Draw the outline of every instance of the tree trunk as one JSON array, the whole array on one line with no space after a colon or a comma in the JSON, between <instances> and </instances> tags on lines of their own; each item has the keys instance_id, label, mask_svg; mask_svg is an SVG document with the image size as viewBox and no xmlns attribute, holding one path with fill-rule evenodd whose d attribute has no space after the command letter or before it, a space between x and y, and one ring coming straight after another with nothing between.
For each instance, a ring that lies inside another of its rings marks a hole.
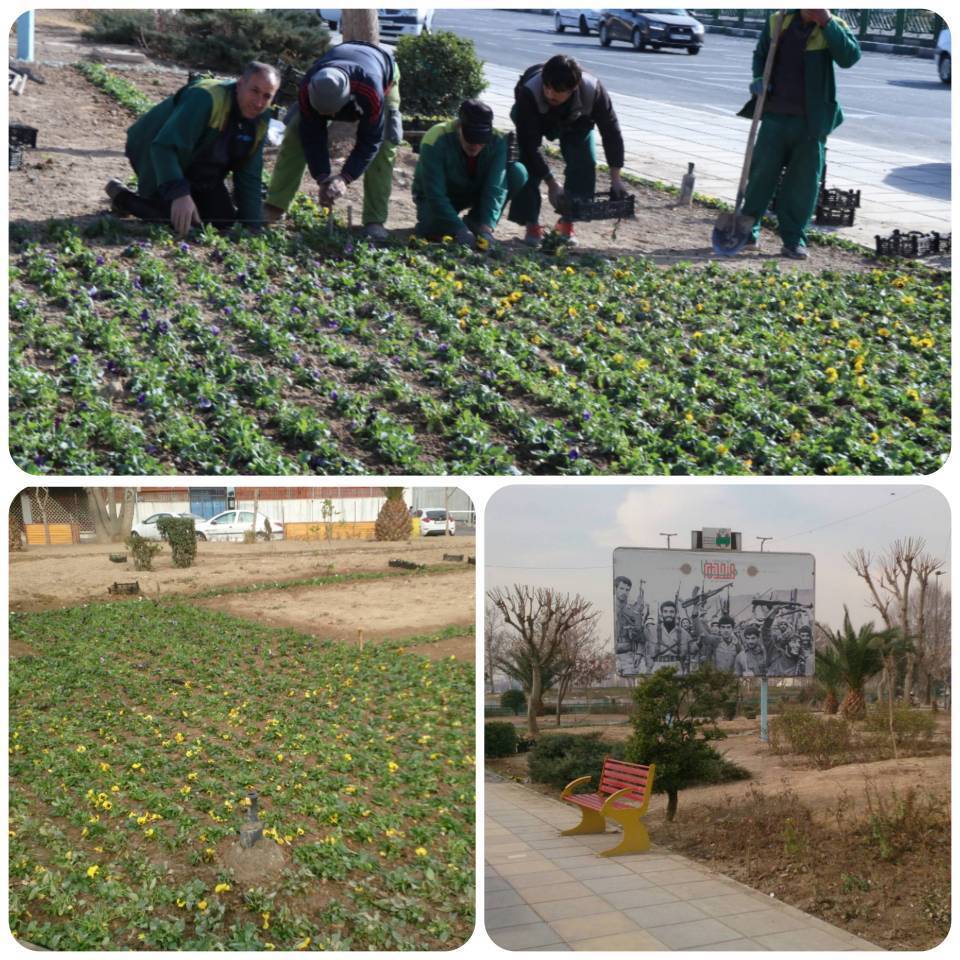
<instances>
[{"instance_id":1,"label":"tree trunk","mask_svg":"<svg viewBox=\"0 0 960 960\"><path fill-rule=\"evenodd\" d=\"M528 732L532 737L536 737L540 733L537 718L537 714L542 696L542 683L539 665L535 663L532 666L531 686L527 708Z\"/></svg>"},{"instance_id":2,"label":"tree trunk","mask_svg":"<svg viewBox=\"0 0 960 960\"><path fill-rule=\"evenodd\" d=\"M672 822L675 818L678 805L678 791L675 789L666 791L668 800L665 817L668 822Z\"/></svg>"},{"instance_id":3,"label":"tree trunk","mask_svg":"<svg viewBox=\"0 0 960 960\"><path fill-rule=\"evenodd\" d=\"M825 694L823 709L824 714L829 715L836 715L839 708L839 703L835 692L831 690Z\"/></svg>"},{"instance_id":4,"label":"tree trunk","mask_svg":"<svg viewBox=\"0 0 960 960\"><path fill-rule=\"evenodd\" d=\"M88 488L88 501L93 516L97 543L110 543L123 542L129 534L133 523L134 503L134 491L130 488L124 488L122 504L116 503L112 493L108 502L106 488Z\"/></svg>"},{"instance_id":5,"label":"tree trunk","mask_svg":"<svg viewBox=\"0 0 960 960\"><path fill-rule=\"evenodd\" d=\"M360 41L370 43L379 43L378 14L377 9L342 9L340 25L343 42Z\"/></svg>"},{"instance_id":6,"label":"tree trunk","mask_svg":"<svg viewBox=\"0 0 960 960\"><path fill-rule=\"evenodd\" d=\"M860 720L864 718L866 710L866 706L863 691L850 689L846 695L840 709L844 718L848 720Z\"/></svg>"}]
</instances>

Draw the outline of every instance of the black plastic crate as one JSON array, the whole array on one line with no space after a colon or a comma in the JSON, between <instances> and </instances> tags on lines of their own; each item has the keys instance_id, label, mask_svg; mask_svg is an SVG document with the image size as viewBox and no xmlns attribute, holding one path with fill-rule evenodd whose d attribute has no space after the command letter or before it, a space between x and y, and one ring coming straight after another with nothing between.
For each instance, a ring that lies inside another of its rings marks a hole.
<instances>
[{"instance_id":1,"label":"black plastic crate","mask_svg":"<svg viewBox=\"0 0 960 960\"><path fill-rule=\"evenodd\" d=\"M932 254L949 252L950 241L949 236L943 237L937 233L925 234L920 231L911 231L902 233L897 229L888 237L875 236L877 256L921 257Z\"/></svg>"},{"instance_id":2,"label":"black plastic crate","mask_svg":"<svg viewBox=\"0 0 960 960\"><path fill-rule=\"evenodd\" d=\"M37 143L37 128L24 124L11 122L9 125L9 144L17 146L27 146L35 148Z\"/></svg>"},{"instance_id":3,"label":"black plastic crate","mask_svg":"<svg viewBox=\"0 0 960 960\"><path fill-rule=\"evenodd\" d=\"M818 205L842 209L857 209L861 206L861 190L843 190L835 188L822 188L818 198Z\"/></svg>"},{"instance_id":4,"label":"black plastic crate","mask_svg":"<svg viewBox=\"0 0 960 960\"><path fill-rule=\"evenodd\" d=\"M23 160L23 150L22 146L10 144L9 147L9 170L13 171L21 169Z\"/></svg>"},{"instance_id":5,"label":"black plastic crate","mask_svg":"<svg viewBox=\"0 0 960 960\"><path fill-rule=\"evenodd\" d=\"M586 221L631 218L635 216L635 196L631 194L623 199L612 199L609 194L596 194L592 197L566 196L558 211L565 220L572 221Z\"/></svg>"},{"instance_id":6,"label":"black plastic crate","mask_svg":"<svg viewBox=\"0 0 960 960\"><path fill-rule=\"evenodd\" d=\"M930 235L935 238L936 248L936 253L941 254L947 254L951 253L951 234L941 234L937 232L934 232Z\"/></svg>"},{"instance_id":7,"label":"black plastic crate","mask_svg":"<svg viewBox=\"0 0 960 960\"><path fill-rule=\"evenodd\" d=\"M844 206L824 205L818 202L815 215L815 223L820 226L850 226L854 225L855 208L851 206Z\"/></svg>"}]
</instances>

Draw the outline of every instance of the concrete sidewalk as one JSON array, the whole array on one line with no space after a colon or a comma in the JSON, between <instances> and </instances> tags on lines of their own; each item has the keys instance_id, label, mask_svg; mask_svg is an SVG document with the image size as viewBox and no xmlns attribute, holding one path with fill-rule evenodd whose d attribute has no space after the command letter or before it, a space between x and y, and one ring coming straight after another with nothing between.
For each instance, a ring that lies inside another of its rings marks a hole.
<instances>
[{"instance_id":1,"label":"concrete sidewalk","mask_svg":"<svg viewBox=\"0 0 960 960\"><path fill-rule=\"evenodd\" d=\"M617 842L613 834L561 838L557 832L577 824L580 815L573 807L515 783L488 780L485 785L485 926L493 942L508 950L572 950L877 951L881 948L777 900L716 873L705 866L655 846L648 853L607 859L596 855Z\"/></svg>"},{"instance_id":2,"label":"concrete sidewalk","mask_svg":"<svg viewBox=\"0 0 960 960\"><path fill-rule=\"evenodd\" d=\"M617 94L613 99L626 146L626 172L678 186L690 160L696 164L697 192L734 203L750 122L726 112L680 107L673 104ZM894 152L844 140L842 126L827 142L827 187L861 190L861 206L856 212L853 228L818 228L875 248L875 234L887 235L894 230L951 233L951 165L899 150ZM501 129L513 128L509 117L518 71L487 63L484 74L490 85L481 96L494 109L496 122Z\"/></svg>"}]
</instances>

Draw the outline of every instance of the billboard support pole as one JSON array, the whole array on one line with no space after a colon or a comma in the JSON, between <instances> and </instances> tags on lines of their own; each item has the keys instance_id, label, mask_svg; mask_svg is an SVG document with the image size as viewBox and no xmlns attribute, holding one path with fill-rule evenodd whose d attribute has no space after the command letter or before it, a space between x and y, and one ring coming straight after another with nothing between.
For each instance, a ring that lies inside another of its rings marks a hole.
<instances>
[{"instance_id":1,"label":"billboard support pole","mask_svg":"<svg viewBox=\"0 0 960 960\"><path fill-rule=\"evenodd\" d=\"M768 681L766 676L762 676L760 683L760 734L759 738L761 742L768 742Z\"/></svg>"}]
</instances>

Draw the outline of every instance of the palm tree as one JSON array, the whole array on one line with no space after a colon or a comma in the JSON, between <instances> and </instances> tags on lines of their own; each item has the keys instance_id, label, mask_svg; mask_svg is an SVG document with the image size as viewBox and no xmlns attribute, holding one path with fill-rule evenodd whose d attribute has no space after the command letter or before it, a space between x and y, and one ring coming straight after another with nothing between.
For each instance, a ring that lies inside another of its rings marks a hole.
<instances>
[{"instance_id":1,"label":"palm tree","mask_svg":"<svg viewBox=\"0 0 960 960\"><path fill-rule=\"evenodd\" d=\"M824 691L824 697L823 712L828 715L835 715L839 707L839 688L843 681L841 673L839 660L835 649L831 646L825 648L816 654L815 663L815 677Z\"/></svg>"},{"instance_id":2,"label":"palm tree","mask_svg":"<svg viewBox=\"0 0 960 960\"><path fill-rule=\"evenodd\" d=\"M843 715L848 720L861 719L865 716L866 708L864 693L864 686L869 679L881 672L884 666L883 646L887 641L888 631L876 631L872 621L855 631L851 622L848 610L845 605L843 629L830 634L830 640L837 657L840 679L848 689L840 708Z\"/></svg>"}]
</instances>

